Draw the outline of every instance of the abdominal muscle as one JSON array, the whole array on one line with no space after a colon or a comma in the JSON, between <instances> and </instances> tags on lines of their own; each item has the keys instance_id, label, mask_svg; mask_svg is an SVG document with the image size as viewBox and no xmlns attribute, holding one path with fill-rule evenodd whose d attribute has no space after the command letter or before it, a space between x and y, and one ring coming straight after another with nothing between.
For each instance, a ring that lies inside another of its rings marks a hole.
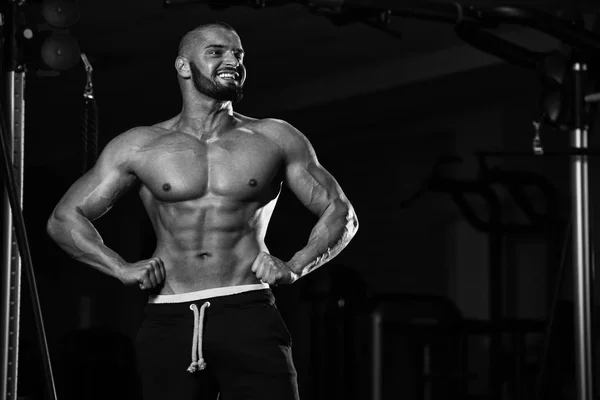
<instances>
[{"instance_id":1,"label":"abdominal muscle","mask_svg":"<svg viewBox=\"0 0 600 400\"><path fill-rule=\"evenodd\" d=\"M255 238L248 235L237 240L237 244L233 247L205 246L195 249L183 249L163 243L159 243L154 255L163 261L166 272L166 279L159 294L176 294L213 288L260 283L251 270L252 264L260 250ZM212 239L221 235L212 233Z\"/></svg>"},{"instance_id":2,"label":"abdominal muscle","mask_svg":"<svg viewBox=\"0 0 600 400\"><path fill-rule=\"evenodd\" d=\"M243 207L221 207L204 209L180 210L176 204L163 204L157 208L153 223L157 238L157 246L153 256L162 259L166 272L166 278L159 294L168 295L215 288L260 283L251 270L252 263L261 250L267 250L263 239L259 233L263 231L260 226L268 221L262 221L260 210L250 213L248 203Z\"/></svg>"}]
</instances>

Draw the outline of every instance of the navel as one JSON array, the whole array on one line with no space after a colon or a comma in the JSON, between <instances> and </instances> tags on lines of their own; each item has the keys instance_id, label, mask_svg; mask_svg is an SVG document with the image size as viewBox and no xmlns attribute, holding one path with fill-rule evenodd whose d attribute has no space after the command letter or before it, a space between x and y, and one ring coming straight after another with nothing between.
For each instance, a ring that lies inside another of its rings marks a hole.
<instances>
[{"instance_id":1,"label":"navel","mask_svg":"<svg viewBox=\"0 0 600 400\"><path fill-rule=\"evenodd\" d=\"M162 187L163 191L167 192L171 190L171 185L168 183L164 183Z\"/></svg>"},{"instance_id":2,"label":"navel","mask_svg":"<svg viewBox=\"0 0 600 400\"><path fill-rule=\"evenodd\" d=\"M257 186L258 182L254 179L250 179L248 183L249 185L249 186L253 187Z\"/></svg>"}]
</instances>

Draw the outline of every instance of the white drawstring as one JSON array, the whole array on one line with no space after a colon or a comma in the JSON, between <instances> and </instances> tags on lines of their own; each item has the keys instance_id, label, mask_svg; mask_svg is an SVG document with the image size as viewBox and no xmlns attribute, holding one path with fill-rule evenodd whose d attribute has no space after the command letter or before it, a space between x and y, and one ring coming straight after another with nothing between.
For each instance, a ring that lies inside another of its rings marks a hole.
<instances>
[{"instance_id":1,"label":"white drawstring","mask_svg":"<svg viewBox=\"0 0 600 400\"><path fill-rule=\"evenodd\" d=\"M192 362L187 369L188 372L193 373L206 369L206 363L204 360L202 351L203 329L205 309L210 306L210 302L205 302L199 310L195 303L191 304L190 307L194 314L194 330L193 334L192 357Z\"/></svg>"}]
</instances>

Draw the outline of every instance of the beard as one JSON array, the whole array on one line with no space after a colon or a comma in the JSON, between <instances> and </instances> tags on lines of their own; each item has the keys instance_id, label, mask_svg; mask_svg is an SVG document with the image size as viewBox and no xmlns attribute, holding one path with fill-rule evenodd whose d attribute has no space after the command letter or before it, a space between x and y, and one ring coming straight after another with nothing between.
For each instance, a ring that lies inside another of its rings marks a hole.
<instances>
[{"instance_id":1,"label":"beard","mask_svg":"<svg viewBox=\"0 0 600 400\"><path fill-rule=\"evenodd\" d=\"M233 103L239 102L243 97L243 85L235 86L230 86L222 85L213 80L210 79L202 74L194 62L190 62L190 66L192 77L192 81L197 91L205 95L218 101L230 101Z\"/></svg>"}]
</instances>

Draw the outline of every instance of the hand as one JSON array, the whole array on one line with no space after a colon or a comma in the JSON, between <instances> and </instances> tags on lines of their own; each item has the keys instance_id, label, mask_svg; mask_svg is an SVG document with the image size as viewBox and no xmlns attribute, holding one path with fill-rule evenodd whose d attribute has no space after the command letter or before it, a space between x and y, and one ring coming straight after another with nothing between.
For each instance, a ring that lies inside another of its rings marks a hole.
<instances>
[{"instance_id":1,"label":"hand","mask_svg":"<svg viewBox=\"0 0 600 400\"><path fill-rule=\"evenodd\" d=\"M166 275L163 261L159 258L155 257L150 259L138 261L138 262L130 264L122 268L120 279L126 285L131 285L138 284L141 290L146 290L154 288L162 284L165 279Z\"/></svg>"},{"instance_id":2,"label":"hand","mask_svg":"<svg viewBox=\"0 0 600 400\"><path fill-rule=\"evenodd\" d=\"M252 265L251 268L257 278L270 285L286 284L290 284L294 282L298 279L298 275L292 271L289 265L285 262L263 251L261 251L257 256Z\"/></svg>"}]
</instances>

